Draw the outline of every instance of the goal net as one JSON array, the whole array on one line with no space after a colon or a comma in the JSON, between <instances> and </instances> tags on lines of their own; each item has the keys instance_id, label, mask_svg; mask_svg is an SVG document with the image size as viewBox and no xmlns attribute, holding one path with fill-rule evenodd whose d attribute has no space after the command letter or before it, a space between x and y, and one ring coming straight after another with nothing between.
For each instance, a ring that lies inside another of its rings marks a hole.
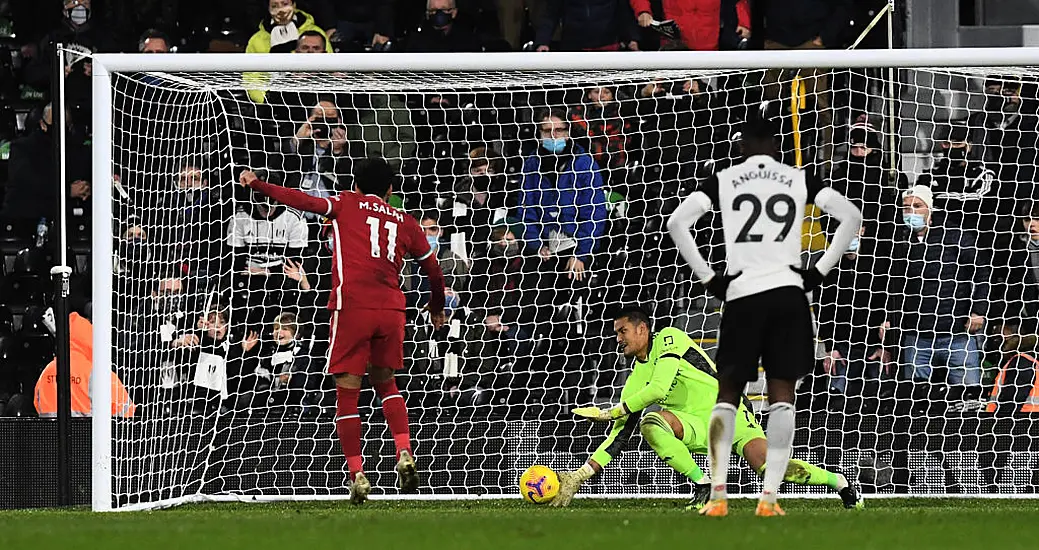
<instances>
[{"instance_id":1,"label":"goal net","mask_svg":"<svg viewBox=\"0 0 1039 550\"><path fill-rule=\"evenodd\" d=\"M94 191L95 509L146 508L199 499L308 499L348 497L345 464L334 429L335 392L327 367L331 254L328 221L263 199L234 183L246 167L272 182L324 197L352 190L352 166L363 157L382 156L399 171L392 204L420 220L447 276L449 322L435 333L424 310L429 285L410 263L400 279L408 301L404 370L397 381L409 405L412 437L423 481L419 497L515 496L520 472L535 462L560 470L579 467L607 434L603 425L574 420L572 406L616 403L632 364L617 353L611 313L618 305L640 303L651 312L656 328L678 326L713 356L721 307L691 275L666 233L666 220L682 199L713 173L740 161L739 124L754 112L779 121L783 161L815 172L863 208L862 235L813 301L818 333L818 365L800 385L794 457L843 473L871 494L1034 494L1039 456L1032 307L1033 261L1028 226L1038 138L1034 71L1028 67L926 68L908 50L867 62L842 52L766 55L756 62L775 69L747 70L747 59L704 56L524 58L469 58L451 61L472 70L426 70L403 57L270 57L270 66L232 57L96 57L95 67L95 179L114 178L111 188ZM682 497L690 492L689 482L658 459L635 430L626 451L581 490L586 495ZM361 393L365 466L376 496L396 497L392 440L373 391ZM805 266L822 255L835 224L811 208L802 226ZM693 231L710 262L725 267L719 220L707 216ZM733 461L729 481L737 495L760 492L760 480L744 461ZM136 408L110 408L108 369L125 387ZM767 426L763 379L746 388L756 415ZM786 494L826 494L826 488L787 484ZM792 69L813 61L821 65L895 68Z\"/></svg>"}]
</instances>

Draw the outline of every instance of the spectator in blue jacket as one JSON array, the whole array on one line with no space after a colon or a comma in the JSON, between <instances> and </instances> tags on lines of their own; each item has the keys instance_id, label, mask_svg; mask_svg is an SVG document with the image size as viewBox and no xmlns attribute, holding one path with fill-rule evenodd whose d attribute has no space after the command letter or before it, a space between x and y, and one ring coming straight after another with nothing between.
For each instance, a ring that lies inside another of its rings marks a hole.
<instances>
[{"instance_id":1,"label":"spectator in blue jacket","mask_svg":"<svg viewBox=\"0 0 1039 550\"><path fill-rule=\"evenodd\" d=\"M569 279L582 281L604 231L606 218L606 196L599 169L592 157L570 139L568 122L565 111L553 109L540 112L536 119L539 129L540 142L537 151L526 159L523 166L522 198L520 209L525 226L523 238L529 251L535 252L546 262L563 267Z\"/></svg>"},{"instance_id":2,"label":"spectator in blue jacket","mask_svg":"<svg viewBox=\"0 0 1039 550\"><path fill-rule=\"evenodd\" d=\"M977 246L977 235L972 231L932 224L933 197L930 188L918 185L903 193L903 238L895 238L891 255L891 266L880 271L888 274L887 291L887 320L881 327L881 341L898 342L901 349L901 369L903 378L912 381L914 407L923 408L938 401L957 402L961 405L976 405L981 392L981 351L975 335L983 328L988 309L990 264L988 254ZM937 368L947 371L946 386L931 385L942 381L935 373ZM892 358L886 351L879 351L873 356L886 362Z\"/></svg>"}]
</instances>

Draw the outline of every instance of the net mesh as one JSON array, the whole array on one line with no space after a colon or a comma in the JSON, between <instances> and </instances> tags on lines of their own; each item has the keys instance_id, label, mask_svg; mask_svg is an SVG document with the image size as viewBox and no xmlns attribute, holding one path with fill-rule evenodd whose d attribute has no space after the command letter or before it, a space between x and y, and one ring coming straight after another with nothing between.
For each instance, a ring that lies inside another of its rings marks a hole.
<instances>
[{"instance_id":1,"label":"net mesh","mask_svg":"<svg viewBox=\"0 0 1039 550\"><path fill-rule=\"evenodd\" d=\"M815 171L861 206L866 217L858 249L845 255L834 278L814 297L819 339L817 371L801 383L794 457L844 472L871 493L1034 493L1036 427L1024 415L1032 382L1029 362L1002 374L1001 335L1029 304L1014 295L1013 277L1029 272L1026 233L1013 215L1030 200L1037 132L1032 68L1007 68L996 85L988 81L992 69L898 70L896 118L889 121L886 71L607 71L440 73L119 73L113 76L113 150L115 170L113 368L136 405L133 417L113 421L114 504L154 503L187 495L347 496L345 465L334 430L335 392L326 368L331 257L327 220L286 209L233 184L247 166L268 180L323 197L352 189L352 165L365 156L381 155L401 172L394 203L421 220L445 270L450 318L444 330L433 333L423 310L429 286L410 265L401 276L408 302L405 361L398 383L407 400L425 495L512 495L523 468L539 462L559 470L579 467L605 436L602 426L572 421L571 406L616 403L631 366L617 354L609 310L634 301L650 307L656 325L683 328L713 354L721 304L704 294L666 235L666 218L707 176L739 160L738 125L754 110L781 120L783 161ZM678 495L691 491L688 482L661 462L635 433L626 452L584 488L589 494ZM364 456L375 494L394 495L393 444L375 395L367 388L361 393ZM933 223L946 236L934 246L913 248L904 228L899 191L914 183L933 188ZM802 226L805 263L821 255L834 224L812 210ZM546 154L539 112L551 108L570 138L564 155ZM711 263L725 265L719 220L707 215L694 232ZM743 461L733 461L731 491L755 494L761 482ZM766 407L761 379L746 388L759 415ZM972 334L964 326L975 311L987 322ZM965 159L935 160L971 142ZM1003 387L993 404L985 404L998 374ZM894 356L885 364L874 353L883 341ZM789 485L787 493L826 493L825 489ZM586 269L578 279L572 257ZM573 168L590 157L591 170Z\"/></svg>"}]
</instances>

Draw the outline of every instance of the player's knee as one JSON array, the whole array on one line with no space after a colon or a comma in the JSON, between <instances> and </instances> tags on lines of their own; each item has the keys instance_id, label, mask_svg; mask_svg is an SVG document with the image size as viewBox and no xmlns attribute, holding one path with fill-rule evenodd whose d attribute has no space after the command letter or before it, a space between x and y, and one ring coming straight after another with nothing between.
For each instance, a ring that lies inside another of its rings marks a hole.
<instances>
[{"instance_id":1,"label":"player's knee","mask_svg":"<svg viewBox=\"0 0 1039 550\"><path fill-rule=\"evenodd\" d=\"M394 380L394 373L393 369L382 367L371 367L369 373L369 377L373 385L376 384L382 384Z\"/></svg>"},{"instance_id":2,"label":"player's knee","mask_svg":"<svg viewBox=\"0 0 1039 550\"><path fill-rule=\"evenodd\" d=\"M362 378L359 376L351 374L337 374L335 377L336 386L348 389L360 389L361 387Z\"/></svg>"},{"instance_id":3,"label":"player's knee","mask_svg":"<svg viewBox=\"0 0 1039 550\"><path fill-rule=\"evenodd\" d=\"M648 442L653 443L661 434L673 435L673 431L668 420L660 413L654 411L643 416L639 424L639 429L641 434Z\"/></svg>"}]
</instances>

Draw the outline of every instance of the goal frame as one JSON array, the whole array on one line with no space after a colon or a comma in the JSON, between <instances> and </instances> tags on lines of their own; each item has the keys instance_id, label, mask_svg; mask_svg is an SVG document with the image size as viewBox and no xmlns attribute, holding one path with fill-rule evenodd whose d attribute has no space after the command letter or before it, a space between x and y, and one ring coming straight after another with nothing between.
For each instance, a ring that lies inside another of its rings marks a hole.
<instances>
[{"instance_id":1,"label":"goal frame","mask_svg":"<svg viewBox=\"0 0 1039 550\"><path fill-rule=\"evenodd\" d=\"M451 55L387 53L306 55L284 54L96 54L92 56L92 219L93 367L90 384L92 407L92 510L112 512L112 423L111 410L113 274L112 221L113 123L113 72L318 72L361 73L402 71L423 72L513 71L737 70L792 69L807 67L870 68L945 68L1039 66L1039 47L1018 48L972 48L892 50L818 50L683 52L620 52L464 53ZM235 497L209 498L198 495L152 504L148 507L175 505L198 500L243 501L275 500L261 497Z\"/></svg>"}]
</instances>

